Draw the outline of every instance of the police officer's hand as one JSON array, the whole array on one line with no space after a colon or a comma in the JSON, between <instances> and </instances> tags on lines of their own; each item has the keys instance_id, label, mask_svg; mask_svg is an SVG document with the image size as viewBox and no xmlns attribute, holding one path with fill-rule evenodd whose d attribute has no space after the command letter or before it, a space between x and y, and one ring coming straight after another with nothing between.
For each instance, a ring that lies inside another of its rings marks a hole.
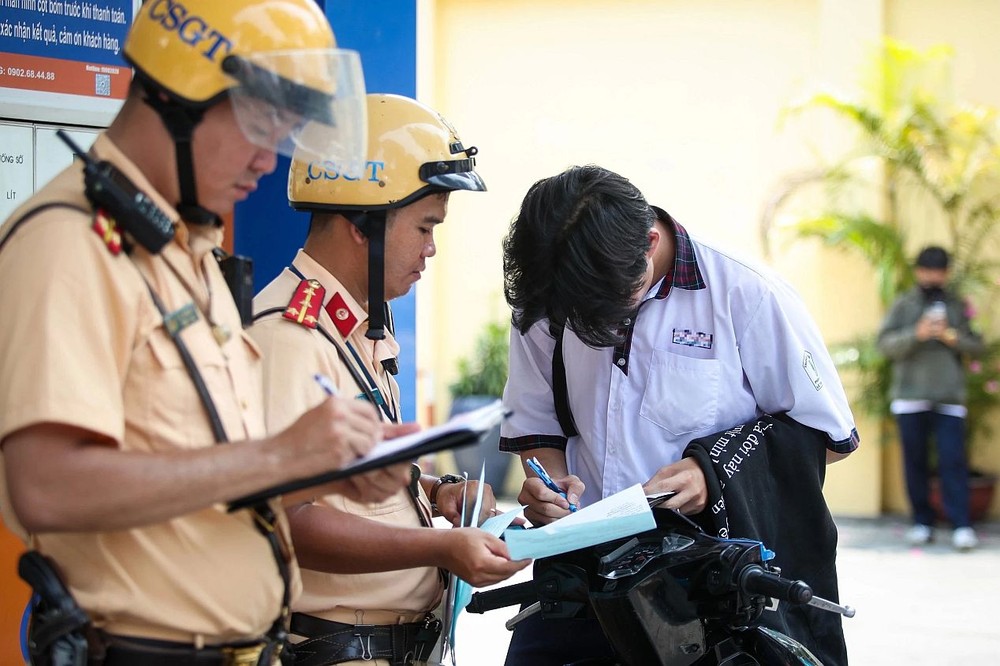
<instances>
[{"instance_id":1,"label":"police officer's hand","mask_svg":"<svg viewBox=\"0 0 1000 666\"><path fill-rule=\"evenodd\" d=\"M461 518L463 514L463 499L465 503L466 516L475 508L475 502L479 486L479 481L470 480L465 483L442 484L438 488L435 499L438 512L455 527L461 526ZM488 484L483 484L483 493L480 511L476 524L477 526L496 513L496 502L492 487Z\"/></svg>"},{"instance_id":2,"label":"police officer's hand","mask_svg":"<svg viewBox=\"0 0 1000 666\"><path fill-rule=\"evenodd\" d=\"M440 560L444 568L476 587L491 585L505 580L530 564L531 559L511 560L506 544L498 538L484 531L474 528L457 528L449 530L439 530L440 538Z\"/></svg>"},{"instance_id":3,"label":"police officer's hand","mask_svg":"<svg viewBox=\"0 0 1000 666\"><path fill-rule=\"evenodd\" d=\"M395 465L377 469L363 474L352 476L324 487L324 493L334 493L341 494L357 502L380 502L395 494L399 489L409 484L411 467L410 462L403 462ZM406 423L402 424L380 423L381 434L378 438L388 440L419 431L420 427L418 423Z\"/></svg>"},{"instance_id":4,"label":"police officer's hand","mask_svg":"<svg viewBox=\"0 0 1000 666\"><path fill-rule=\"evenodd\" d=\"M371 503L380 502L395 494L409 483L411 465L408 461L390 466L377 469L363 474L355 475L339 481L324 486L324 493L334 493L343 495L354 501Z\"/></svg>"},{"instance_id":5,"label":"police officer's hand","mask_svg":"<svg viewBox=\"0 0 1000 666\"><path fill-rule=\"evenodd\" d=\"M688 515L701 512L706 506L708 497L706 479L698 463L692 458L685 458L680 461L665 466L659 469L654 476L643 485L646 495L672 491L677 493L662 505Z\"/></svg>"},{"instance_id":6,"label":"police officer's hand","mask_svg":"<svg viewBox=\"0 0 1000 666\"><path fill-rule=\"evenodd\" d=\"M274 438L281 448L280 453L288 460L284 463L293 478L300 478L339 468L368 452L382 436L382 428L374 407L366 402L336 397L329 397L318 405L307 411L290 426Z\"/></svg>"},{"instance_id":7,"label":"police officer's hand","mask_svg":"<svg viewBox=\"0 0 1000 666\"><path fill-rule=\"evenodd\" d=\"M525 480L517 499L520 504L527 507L525 511L525 517L534 525L541 525L549 523L570 514L570 504L579 505L579 498L585 490L585 484L576 475L568 475L560 478L553 477L553 482L566 493L566 497L546 487L544 483L538 477L531 477Z\"/></svg>"}]
</instances>

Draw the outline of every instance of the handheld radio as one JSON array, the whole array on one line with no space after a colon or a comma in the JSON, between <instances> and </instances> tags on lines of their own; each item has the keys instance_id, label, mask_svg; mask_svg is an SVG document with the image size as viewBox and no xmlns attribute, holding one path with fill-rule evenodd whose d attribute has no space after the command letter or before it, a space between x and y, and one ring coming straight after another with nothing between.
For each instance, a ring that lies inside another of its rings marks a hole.
<instances>
[{"instance_id":1,"label":"handheld radio","mask_svg":"<svg viewBox=\"0 0 1000 666\"><path fill-rule=\"evenodd\" d=\"M97 161L87 154L62 130L58 130L57 135L84 164L85 194L94 206L103 210L137 242L151 253L156 255L173 237L175 232L171 220L148 196L137 188L124 174L108 161Z\"/></svg>"}]
</instances>

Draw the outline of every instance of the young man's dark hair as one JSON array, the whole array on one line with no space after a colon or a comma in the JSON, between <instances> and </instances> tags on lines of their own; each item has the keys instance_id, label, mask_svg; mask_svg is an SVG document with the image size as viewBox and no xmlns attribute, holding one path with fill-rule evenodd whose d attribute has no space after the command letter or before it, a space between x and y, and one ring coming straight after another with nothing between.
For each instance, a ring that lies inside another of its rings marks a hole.
<instances>
[{"instance_id":1,"label":"young man's dark hair","mask_svg":"<svg viewBox=\"0 0 1000 666\"><path fill-rule=\"evenodd\" d=\"M637 298L647 267L646 254L650 247L649 232L654 220L654 213L639 190L624 177L597 166L574 166L560 174L536 182L527 193L504 241L505 296L514 313L514 325L524 334L538 319L549 318L551 334L557 335L567 322L582 341L593 347L610 346L620 342L619 328L623 320L635 312Z\"/></svg>"}]
</instances>

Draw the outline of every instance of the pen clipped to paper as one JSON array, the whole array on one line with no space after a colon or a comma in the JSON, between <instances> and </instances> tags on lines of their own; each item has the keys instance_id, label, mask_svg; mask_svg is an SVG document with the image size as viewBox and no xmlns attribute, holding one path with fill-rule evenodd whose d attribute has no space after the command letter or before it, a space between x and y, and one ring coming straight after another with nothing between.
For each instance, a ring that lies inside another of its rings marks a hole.
<instances>
[{"instance_id":1,"label":"pen clipped to paper","mask_svg":"<svg viewBox=\"0 0 1000 666\"><path fill-rule=\"evenodd\" d=\"M537 458L533 458L527 459L526 463L531 470L539 477L546 487L562 496L563 498L568 500L567 494L554 482ZM577 508L576 504L570 503L569 508L570 512L575 512Z\"/></svg>"}]
</instances>

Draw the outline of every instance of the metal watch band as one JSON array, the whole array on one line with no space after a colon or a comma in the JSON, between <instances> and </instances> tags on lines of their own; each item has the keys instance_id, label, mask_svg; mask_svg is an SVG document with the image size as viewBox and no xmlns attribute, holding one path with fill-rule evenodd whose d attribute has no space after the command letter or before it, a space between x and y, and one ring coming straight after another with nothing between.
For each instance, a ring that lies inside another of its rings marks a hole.
<instances>
[{"instance_id":1,"label":"metal watch band","mask_svg":"<svg viewBox=\"0 0 1000 666\"><path fill-rule=\"evenodd\" d=\"M437 508L437 497L440 487L444 484L452 484L463 483L467 480L464 477L453 474L445 474L437 479L432 486L429 494L429 498L432 508L436 510Z\"/></svg>"}]
</instances>

